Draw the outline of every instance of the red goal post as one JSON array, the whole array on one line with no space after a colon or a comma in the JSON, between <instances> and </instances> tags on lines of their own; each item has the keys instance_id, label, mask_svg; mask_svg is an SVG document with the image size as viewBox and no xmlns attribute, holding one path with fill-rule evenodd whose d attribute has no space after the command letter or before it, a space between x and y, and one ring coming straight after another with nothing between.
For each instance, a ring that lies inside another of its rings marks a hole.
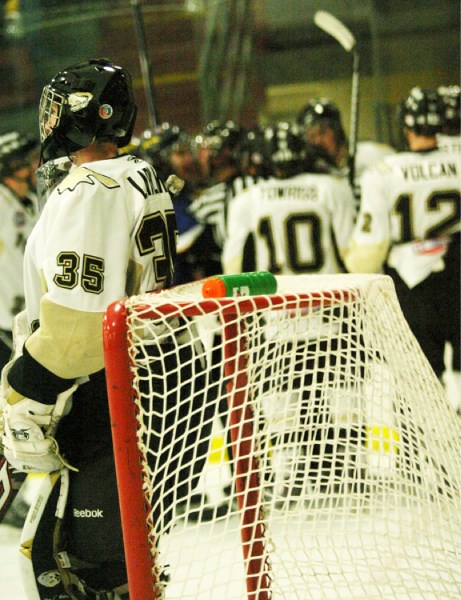
<instances>
[{"instance_id":1,"label":"red goal post","mask_svg":"<svg viewBox=\"0 0 461 600\"><path fill-rule=\"evenodd\" d=\"M448 592L461 585L452 557L460 558L460 428L443 399L443 392L402 317L391 281L385 276L278 276L278 293L251 297L203 299L199 283L127 299L108 308L104 322L105 359L125 549L131 599L239 597L258 600L280 597L288 598L349 597L344 589L366 588L368 597L385 598L394 583L385 581L381 597L376 576L376 546L382 547L382 565L392 563L391 575L395 579L399 561L406 564L397 580L411 592L420 588ZM221 398L228 401L223 437L231 437L229 462L234 496L225 500L227 513L210 512L204 502L193 510L190 501L207 466ZM434 541L420 531L420 567L416 568L413 555L419 549L401 537L414 523L409 507L437 522L449 515L451 523ZM309 557L308 535L335 540L334 525L341 531L355 525L341 543L334 558L324 549ZM201 545L217 550L194 564L197 542L183 555L191 530L200 527ZM241 547L223 560L228 570L222 582L205 565L214 562L218 574L224 567L218 562L230 540ZM442 576L428 576L425 561L435 562L442 568ZM370 538L355 559L362 526ZM219 352L218 373L225 386L209 376L217 364L213 348ZM338 572L337 583L323 573L330 562ZM394 557L398 543L409 546L398 560ZM171 393L173 402L162 405L162 397ZM170 419L159 413L163 410L176 411ZM169 584L163 572L168 564L171 569ZM428 426L427 418L436 415L439 421Z\"/></svg>"}]
</instances>

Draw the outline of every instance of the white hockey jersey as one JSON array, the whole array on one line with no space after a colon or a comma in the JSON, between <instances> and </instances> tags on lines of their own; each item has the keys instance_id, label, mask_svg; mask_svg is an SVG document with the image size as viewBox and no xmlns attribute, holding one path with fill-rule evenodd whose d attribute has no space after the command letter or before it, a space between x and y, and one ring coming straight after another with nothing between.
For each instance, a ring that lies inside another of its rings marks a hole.
<instances>
[{"instance_id":1,"label":"white hockey jersey","mask_svg":"<svg viewBox=\"0 0 461 600\"><path fill-rule=\"evenodd\" d=\"M240 272L242 268L243 252L249 236L254 237L255 265L257 270L269 270L275 274L330 273L340 272L341 268L339 258L346 248L353 228L354 218L354 199L346 178L316 174L300 174L288 179L272 179L260 182L235 197L229 206L228 221L228 233L223 252L223 265L226 273Z\"/></svg>"},{"instance_id":2,"label":"white hockey jersey","mask_svg":"<svg viewBox=\"0 0 461 600\"><path fill-rule=\"evenodd\" d=\"M0 329L12 331L13 317L24 308L24 295L23 272L24 251L27 240L37 219L37 203L35 197L31 195L30 204L26 205L6 186L0 183L0 209L1 213L0 228Z\"/></svg>"},{"instance_id":3,"label":"white hockey jersey","mask_svg":"<svg viewBox=\"0 0 461 600\"><path fill-rule=\"evenodd\" d=\"M346 258L346 267L352 272L376 272L381 269L385 261L396 270L410 288L425 279L433 271L444 269L443 258L447 248L449 234L460 230L460 212L461 156L455 153L446 153L437 149L424 152L405 152L390 156L364 174L361 181L362 193L361 206L353 236Z\"/></svg>"},{"instance_id":4,"label":"white hockey jersey","mask_svg":"<svg viewBox=\"0 0 461 600\"><path fill-rule=\"evenodd\" d=\"M357 146L355 164L355 170L356 180L358 181L366 170L372 167L387 156L395 154L396 152L392 147L386 144L372 141L358 141Z\"/></svg>"},{"instance_id":5,"label":"white hockey jersey","mask_svg":"<svg viewBox=\"0 0 461 600\"><path fill-rule=\"evenodd\" d=\"M228 182L221 182L203 190L193 202L190 209L199 223L212 226L214 239L218 247L222 249L227 233L227 218L229 205L234 197L246 189L250 188L262 179L249 176L238 176Z\"/></svg>"},{"instance_id":6,"label":"white hockey jersey","mask_svg":"<svg viewBox=\"0 0 461 600\"><path fill-rule=\"evenodd\" d=\"M130 294L161 289L171 283L176 240L176 223L171 198L151 166L144 161L129 155L81 165L70 173L51 194L36 226L28 241L25 256L25 283L26 305L29 322L33 325L39 321L40 327L26 342L27 349L36 360L55 374L65 378L83 376L103 367L101 322L103 314L109 304Z\"/></svg>"}]
</instances>

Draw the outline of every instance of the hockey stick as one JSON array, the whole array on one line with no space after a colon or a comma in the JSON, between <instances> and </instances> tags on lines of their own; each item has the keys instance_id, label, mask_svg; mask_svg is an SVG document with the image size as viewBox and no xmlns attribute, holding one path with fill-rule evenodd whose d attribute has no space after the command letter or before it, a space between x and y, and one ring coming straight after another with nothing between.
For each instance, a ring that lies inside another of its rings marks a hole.
<instances>
[{"instance_id":1,"label":"hockey stick","mask_svg":"<svg viewBox=\"0 0 461 600\"><path fill-rule=\"evenodd\" d=\"M148 59L144 25L142 15L140 0L131 0L131 5L133 9L133 13L135 28L135 32L138 49L141 71L147 100L147 104L150 127L155 130L158 122L154 91L152 80L152 70Z\"/></svg>"},{"instance_id":2,"label":"hockey stick","mask_svg":"<svg viewBox=\"0 0 461 600\"><path fill-rule=\"evenodd\" d=\"M359 84L360 56L356 46L356 40L352 33L344 24L331 14L325 11L317 11L314 16L314 22L318 27L337 40L348 53L352 52L353 58L350 122L349 145L349 180L353 189L355 189L355 162L357 145L358 125L359 99Z\"/></svg>"}]
</instances>

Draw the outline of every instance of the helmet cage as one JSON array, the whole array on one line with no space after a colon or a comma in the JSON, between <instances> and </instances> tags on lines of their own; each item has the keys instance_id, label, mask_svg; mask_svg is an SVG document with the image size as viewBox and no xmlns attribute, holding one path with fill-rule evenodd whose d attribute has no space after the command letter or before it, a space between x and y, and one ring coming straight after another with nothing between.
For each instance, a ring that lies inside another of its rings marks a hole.
<instances>
[{"instance_id":1,"label":"helmet cage","mask_svg":"<svg viewBox=\"0 0 461 600\"><path fill-rule=\"evenodd\" d=\"M39 108L39 130L41 144L60 126L64 106L67 102L66 97L52 88L50 84L44 87L41 97Z\"/></svg>"}]
</instances>

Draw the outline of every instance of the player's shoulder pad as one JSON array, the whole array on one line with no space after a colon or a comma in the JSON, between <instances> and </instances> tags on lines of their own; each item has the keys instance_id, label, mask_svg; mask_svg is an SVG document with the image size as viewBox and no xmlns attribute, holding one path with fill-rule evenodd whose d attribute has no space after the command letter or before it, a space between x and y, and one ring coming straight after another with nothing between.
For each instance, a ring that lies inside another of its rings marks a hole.
<instances>
[{"instance_id":1,"label":"player's shoulder pad","mask_svg":"<svg viewBox=\"0 0 461 600\"><path fill-rule=\"evenodd\" d=\"M95 171L84 166L81 166L74 170L58 185L57 190L60 195L67 191L73 191L80 185L86 184L91 186L102 185L108 189L112 189L120 187L120 184L112 178L102 173Z\"/></svg>"}]
</instances>

